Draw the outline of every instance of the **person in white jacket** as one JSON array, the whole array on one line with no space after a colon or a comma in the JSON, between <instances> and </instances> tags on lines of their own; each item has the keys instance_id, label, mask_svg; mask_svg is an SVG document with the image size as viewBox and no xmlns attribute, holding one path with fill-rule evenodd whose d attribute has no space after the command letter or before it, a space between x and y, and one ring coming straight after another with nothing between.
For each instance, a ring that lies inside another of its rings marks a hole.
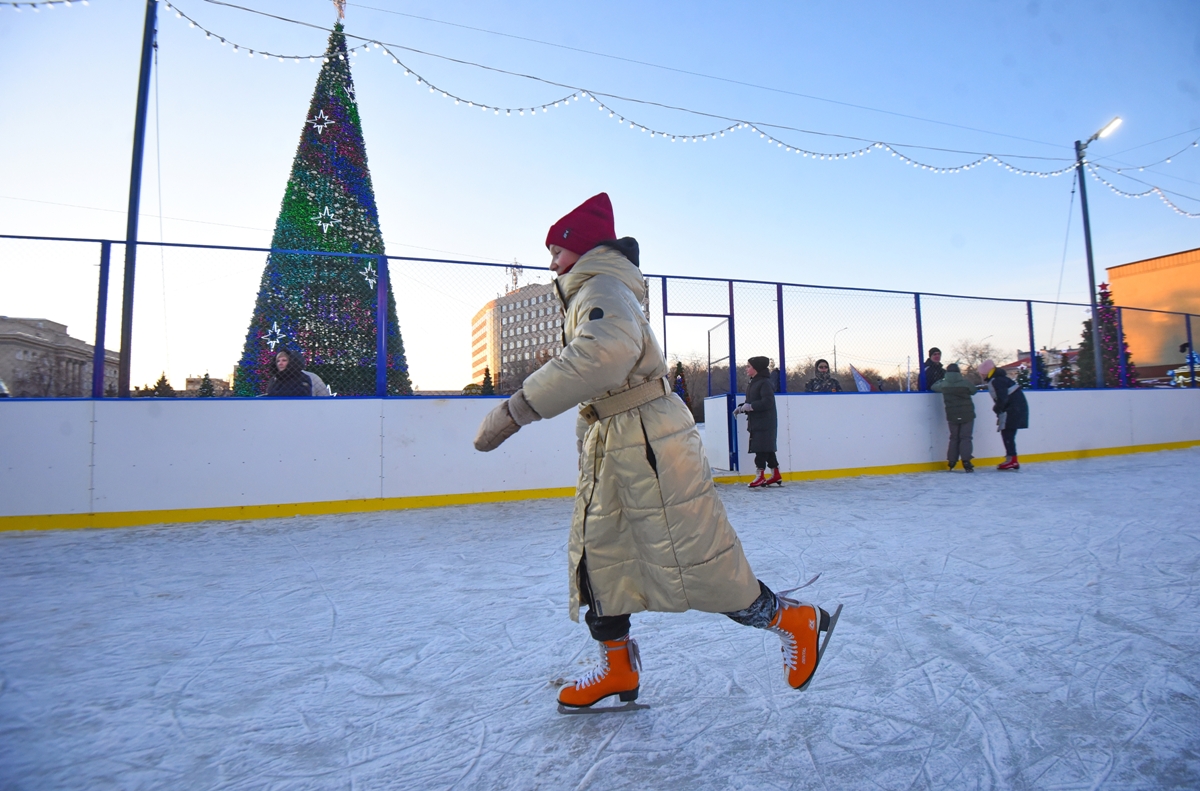
<instances>
[{"instance_id":1,"label":"person in white jacket","mask_svg":"<svg viewBox=\"0 0 1200 791\"><path fill-rule=\"evenodd\" d=\"M525 379L523 387L489 414L482 423L474 447L490 452L528 423L555 416L581 404L577 425L580 470L568 549L571 618L576 621L582 603L591 635L600 643L601 665L559 692L560 706L581 709L612 695L631 702L639 695L639 663L636 643L629 637L630 614L642 611L677 612L692 609L726 614L738 622L773 630L783 638L785 670L791 687L804 687L817 669L819 631L829 628L830 616L818 607L776 595L753 574L719 497L692 415L667 382L667 364L641 307L647 289L640 271L638 243L633 238L616 239L609 196L601 192L554 224L546 237L564 315L563 351Z\"/></svg>"}]
</instances>

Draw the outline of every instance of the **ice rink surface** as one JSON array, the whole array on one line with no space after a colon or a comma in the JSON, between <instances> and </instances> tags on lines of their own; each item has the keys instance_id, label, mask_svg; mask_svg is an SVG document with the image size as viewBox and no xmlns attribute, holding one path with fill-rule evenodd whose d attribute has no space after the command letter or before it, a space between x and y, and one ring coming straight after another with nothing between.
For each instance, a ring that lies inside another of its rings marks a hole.
<instances>
[{"instance_id":1,"label":"ice rink surface","mask_svg":"<svg viewBox=\"0 0 1200 791\"><path fill-rule=\"evenodd\" d=\"M567 617L566 538L571 502L559 500L237 523L0 535L0 789L923 789L1196 789L1200 776L1200 449L1025 466L1020 473L928 474L792 483L768 492L723 485L719 489L757 575L778 590L823 573L804 599L846 607L814 685L804 694L785 687L778 638L708 613L642 614L633 619L644 662L641 699L653 709L618 715L562 716L554 708L557 686L596 659L595 644Z\"/></svg>"}]
</instances>

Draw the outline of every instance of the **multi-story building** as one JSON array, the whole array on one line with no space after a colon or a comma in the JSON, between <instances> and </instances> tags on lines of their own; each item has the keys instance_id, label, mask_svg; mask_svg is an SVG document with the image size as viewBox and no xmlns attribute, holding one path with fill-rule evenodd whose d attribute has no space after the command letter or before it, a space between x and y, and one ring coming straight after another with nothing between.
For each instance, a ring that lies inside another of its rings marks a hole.
<instances>
[{"instance_id":1,"label":"multi-story building","mask_svg":"<svg viewBox=\"0 0 1200 791\"><path fill-rule=\"evenodd\" d=\"M66 325L42 318L20 318L0 316L0 376L13 397L79 397L92 395L93 346L68 335ZM105 350L104 386L106 394L115 394L118 375L119 353Z\"/></svg>"},{"instance_id":2,"label":"multi-story building","mask_svg":"<svg viewBox=\"0 0 1200 791\"><path fill-rule=\"evenodd\" d=\"M553 283L533 283L515 289L487 303L472 319L471 364L473 382L482 383L485 369L489 369L497 392L513 392L527 375L556 355L562 349L562 314ZM648 314L648 303L643 299L643 310Z\"/></svg>"},{"instance_id":3,"label":"multi-story building","mask_svg":"<svg viewBox=\"0 0 1200 791\"><path fill-rule=\"evenodd\" d=\"M553 283L535 283L520 287L487 303L472 319L471 364L473 382L482 383L485 369L489 369L498 392L516 389L512 386L554 355L561 347L562 318Z\"/></svg>"}]
</instances>

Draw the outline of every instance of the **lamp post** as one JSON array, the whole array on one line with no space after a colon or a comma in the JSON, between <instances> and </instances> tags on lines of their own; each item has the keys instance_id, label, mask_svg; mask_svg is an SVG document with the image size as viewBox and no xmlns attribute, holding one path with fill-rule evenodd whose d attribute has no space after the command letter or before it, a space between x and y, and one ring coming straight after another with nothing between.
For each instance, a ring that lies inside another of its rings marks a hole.
<instances>
[{"instance_id":1,"label":"lamp post","mask_svg":"<svg viewBox=\"0 0 1200 791\"><path fill-rule=\"evenodd\" d=\"M1096 387L1104 388L1104 379L1094 267L1085 182L1084 155L1089 144L1097 139L1107 137L1122 123L1121 117L1116 117L1100 130L1083 142L1075 141L1076 163L1080 192L1083 227L1088 274L1092 324L1092 336L1096 382Z\"/></svg>"},{"instance_id":2,"label":"lamp post","mask_svg":"<svg viewBox=\"0 0 1200 791\"><path fill-rule=\"evenodd\" d=\"M838 334L850 328L844 326L843 328L835 332L833 338L833 345L834 367L834 374L838 373L837 359L836 340Z\"/></svg>"}]
</instances>

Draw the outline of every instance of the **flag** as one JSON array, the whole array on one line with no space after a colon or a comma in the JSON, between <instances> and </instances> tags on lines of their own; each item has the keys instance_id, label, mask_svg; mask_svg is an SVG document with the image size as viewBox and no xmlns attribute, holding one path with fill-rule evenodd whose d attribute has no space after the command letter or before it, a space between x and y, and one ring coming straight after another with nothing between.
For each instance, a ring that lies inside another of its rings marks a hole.
<instances>
[{"instance_id":1,"label":"flag","mask_svg":"<svg viewBox=\"0 0 1200 791\"><path fill-rule=\"evenodd\" d=\"M850 365L850 370L858 392L879 392L879 388L875 384L871 382L860 372L852 365Z\"/></svg>"}]
</instances>

